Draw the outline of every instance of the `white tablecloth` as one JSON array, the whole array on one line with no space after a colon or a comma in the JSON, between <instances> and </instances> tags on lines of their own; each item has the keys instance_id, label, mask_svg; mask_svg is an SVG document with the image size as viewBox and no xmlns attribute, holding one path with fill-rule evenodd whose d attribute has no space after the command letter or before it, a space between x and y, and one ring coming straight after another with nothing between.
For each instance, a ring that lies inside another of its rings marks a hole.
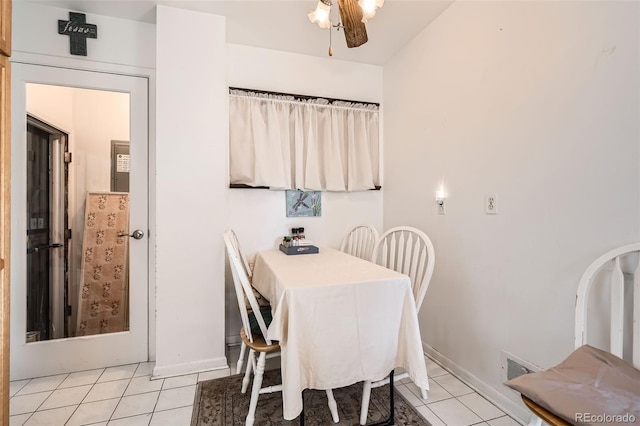
<instances>
[{"instance_id":1,"label":"white tablecloth","mask_svg":"<svg viewBox=\"0 0 640 426\"><path fill-rule=\"evenodd\" d=\"M411 290L409 277L375 264L330 248L320 247L320 254L287 255L275 249L257 253L253 275L253 286L271 302L273 319L268 331L268 338L280 341L283 384L283 411L285 420L293 420L302 411L302 390L307 389L335 389L365 380L379 380L387 376L394 367L403 367L419 387L428 389L428 379L417 318L414 298Z\"/></svg>"}]
</instances>

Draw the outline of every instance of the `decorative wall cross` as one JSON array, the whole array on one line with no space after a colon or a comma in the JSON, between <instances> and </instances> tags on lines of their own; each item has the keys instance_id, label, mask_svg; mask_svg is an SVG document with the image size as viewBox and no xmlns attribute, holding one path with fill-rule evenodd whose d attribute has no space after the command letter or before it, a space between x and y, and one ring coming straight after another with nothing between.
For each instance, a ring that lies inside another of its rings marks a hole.
<instances>
[{"instance_id":1,"label":"decorative wall cross","mask_svg":"<svg viewBox=\"0 0 640 426\"><path fill-rule=\"evenodd\" d=\"M87 56L87 38L92 38L97 39L97 26L93 24L86 24L86 15L82 13L69 12L70 21L58 20L58 33L61 34L70 36L70 53L73 55L78 55Z\"/></svg>"}]
</instances>

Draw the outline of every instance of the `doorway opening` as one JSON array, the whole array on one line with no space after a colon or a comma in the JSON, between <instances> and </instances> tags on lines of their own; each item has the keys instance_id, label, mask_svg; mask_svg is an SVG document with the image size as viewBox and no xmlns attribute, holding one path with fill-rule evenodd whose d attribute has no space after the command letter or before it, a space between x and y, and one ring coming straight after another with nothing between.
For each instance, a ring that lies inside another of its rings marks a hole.
<instances>
[{"instance_id":1,"label":"doorway opening","mask_svg":"<svg viewBox=\"0 0 640 426\"><path fill-rule=\"evenodd\" d=\"M69 237L68 224L68 134L28 114L27 119L27 237L27 342L69 337L70 328L69 319L70 312L68 300L69 293L68 264Z\"/></svg>"}]
</instances>

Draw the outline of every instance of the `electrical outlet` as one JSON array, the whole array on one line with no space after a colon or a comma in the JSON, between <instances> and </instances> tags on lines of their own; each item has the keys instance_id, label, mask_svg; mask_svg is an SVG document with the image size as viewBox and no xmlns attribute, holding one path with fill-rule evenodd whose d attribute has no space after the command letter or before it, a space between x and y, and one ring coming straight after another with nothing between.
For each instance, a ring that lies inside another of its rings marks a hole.
<instances>
[{"instance_id":1,"label":"electrical outlet","mask_svg":"<svg viewBox=\"0 0 640 426\"><path fill-rule=\"evenodd\" d=\"M494 194L487 194L485 197L485 213L488 214L497 214L498 210L497 209L497 194L493 193Z\"/></svg>"}]
</instances>

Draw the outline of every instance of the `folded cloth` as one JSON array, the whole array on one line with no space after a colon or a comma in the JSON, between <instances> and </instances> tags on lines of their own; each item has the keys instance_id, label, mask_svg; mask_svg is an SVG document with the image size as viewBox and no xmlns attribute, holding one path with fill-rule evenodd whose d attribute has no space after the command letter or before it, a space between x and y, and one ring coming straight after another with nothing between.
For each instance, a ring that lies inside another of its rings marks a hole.
<instances>
[{"instance_id":1,"label":"folded cloth","mask_svg":"<svg viewBox=\"0 0 640 426\"><path fill-rule=\"evenodd\" d=\"M613 354L585 344L576 350L558 365L542 372L526 374L505 382L506 385L516 390L540 406L573 424L588 425L640 424L640 371Z\"/></svg>"},{"instance_id":2,"label":"folded cloth","mask_svg":"<svg viewBox=\"0 0 640 426\"><path fill-rule=\"evenodd\" d=\"M249 312L249 321L252 334L262 336L261 330L255 315L254 312ZM262 316L266 326L268 328L272 321L272 315L270 306L260 306L260 312Z\"/></svg>"}]
</instances>

